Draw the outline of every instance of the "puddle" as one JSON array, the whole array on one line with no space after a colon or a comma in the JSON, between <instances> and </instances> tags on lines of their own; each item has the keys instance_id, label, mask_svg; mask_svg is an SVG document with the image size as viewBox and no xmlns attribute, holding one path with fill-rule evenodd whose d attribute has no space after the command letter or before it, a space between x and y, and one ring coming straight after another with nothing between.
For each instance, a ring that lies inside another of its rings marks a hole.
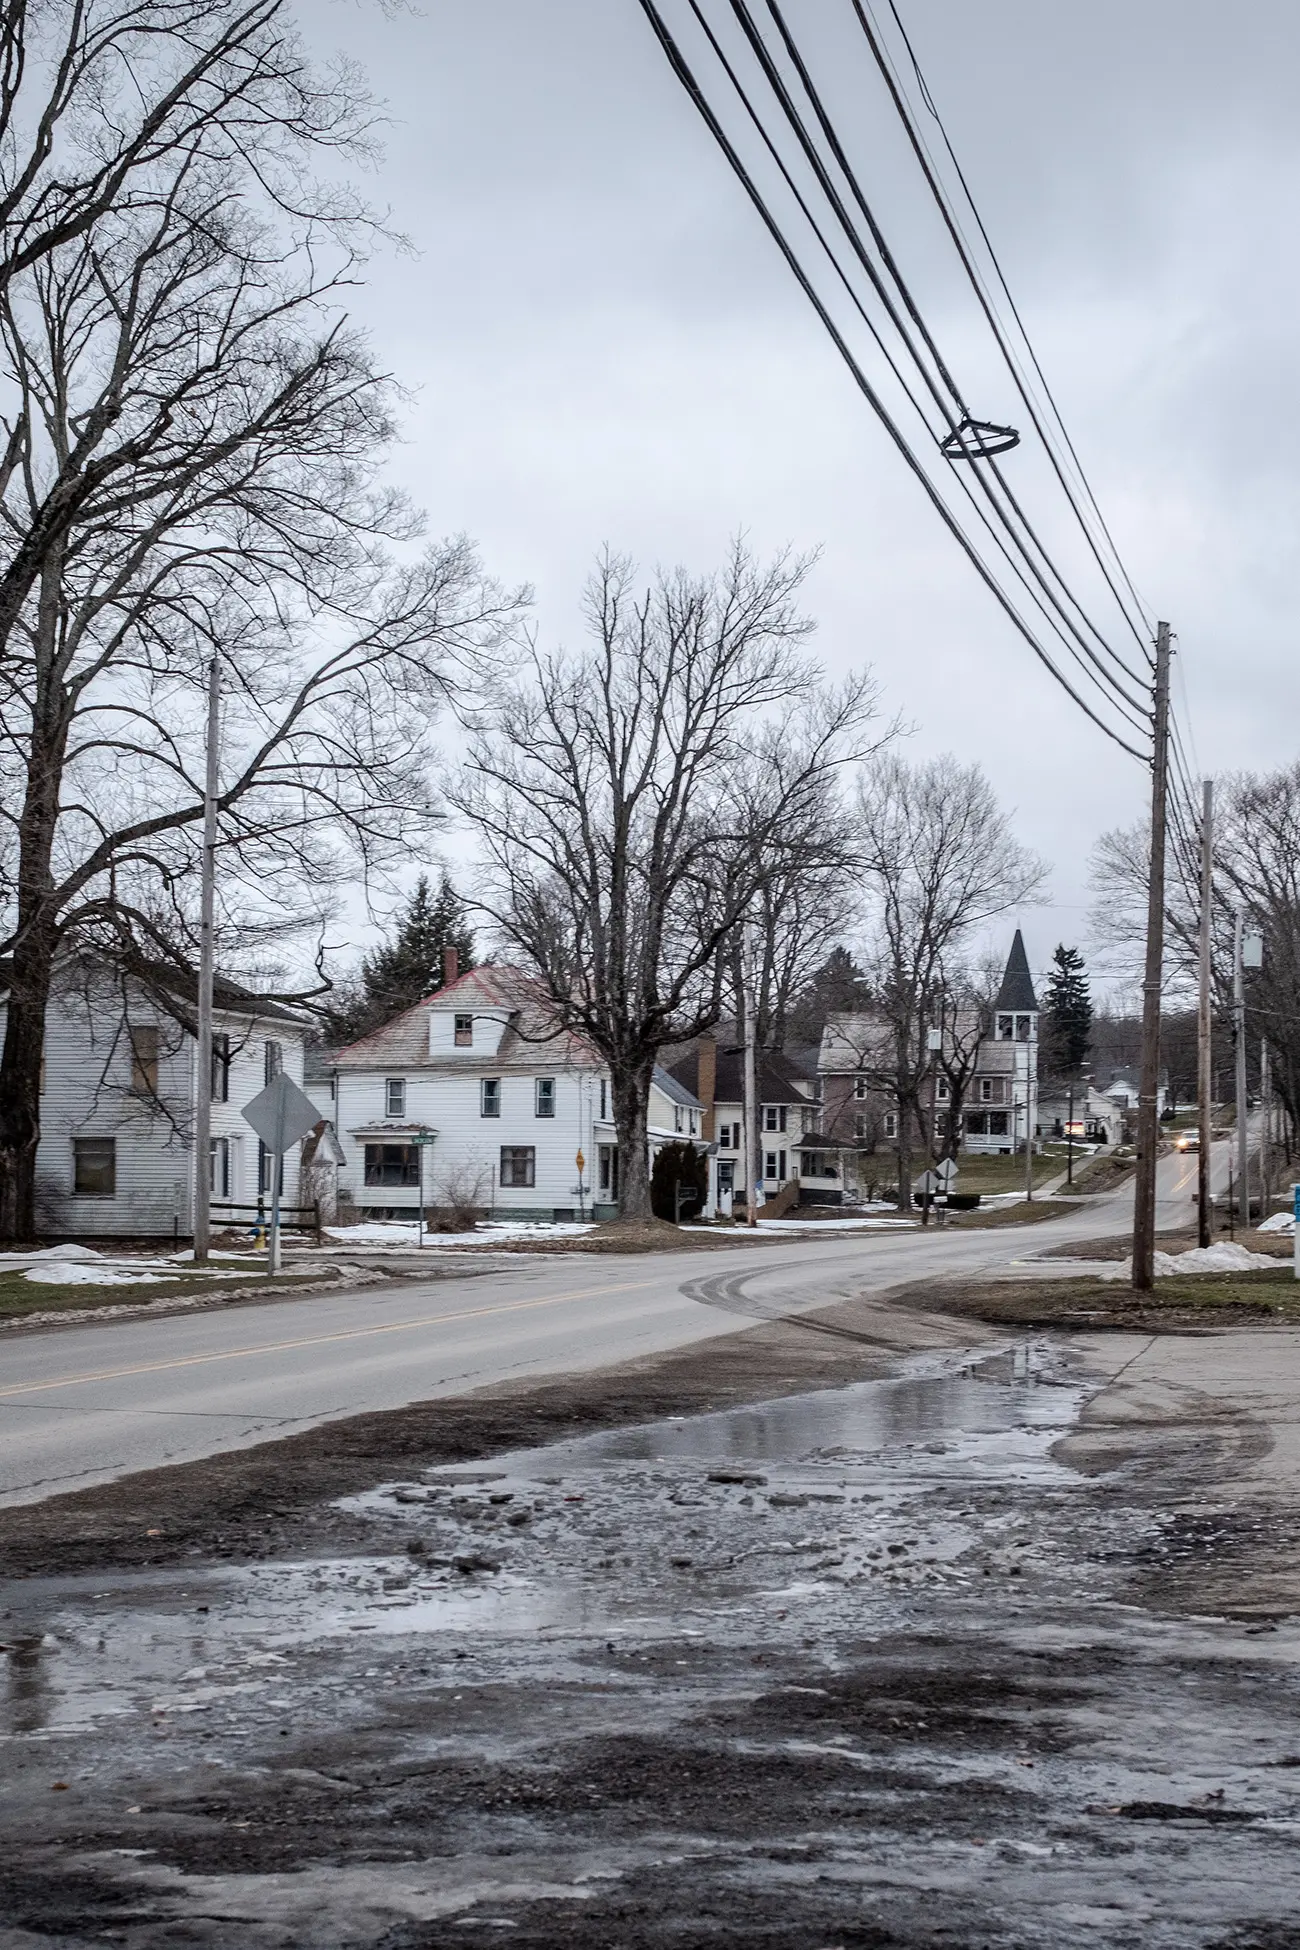
<instances>
[{"instance_id":1,"label":"puddle","mask_svg":"<svg viewBox=\"0 0 1300 1950\"><path fill-rule=\"evenodd\" d=\"M1008 1480L1073 1481L1074 1473L1053 1462L1048 1451L1073 1425L1089 1390L1057 1381L1054 1369L1022 1347L1001 1361L1011 1369L1009 1382L984 1378L974 1370L916 1372L694 1417L635 1426L503 1456L497 1460L510 1478L598 1471L618 1463L670 1464L691 1461L779 1466L861 1464L924 1476L1006 1476Z\"/></svg>"}]
</instances>

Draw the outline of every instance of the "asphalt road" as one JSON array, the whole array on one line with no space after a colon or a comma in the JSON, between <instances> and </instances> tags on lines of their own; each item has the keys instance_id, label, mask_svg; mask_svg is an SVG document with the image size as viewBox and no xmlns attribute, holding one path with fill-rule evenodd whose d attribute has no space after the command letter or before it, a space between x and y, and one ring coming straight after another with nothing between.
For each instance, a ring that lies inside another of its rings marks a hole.
<instances>
[{"instance_id":1,"label":"asphalt road","mask_svg":"<svg viewBox=\"0 0 1300 1950\"><path fill-rule=\"evenodd\" d=\"M138 1471L254 1444L314 1424L536 1374L578 1372L735 1332L759 1318L814 1309L835 1298L883 1292L902 1283L996 1269L1047 1246L1126 1229L1132 1210L1128 1189L1039 1228L844 1234L724 1251L525 1259L492 1273L218 1310L7 1335L0 1346L0 1504L31 1502ZM1161 1162L1159 1227L1187 1226L1196 1176L1195 1157Z\"/></svg>"}]
</instances>

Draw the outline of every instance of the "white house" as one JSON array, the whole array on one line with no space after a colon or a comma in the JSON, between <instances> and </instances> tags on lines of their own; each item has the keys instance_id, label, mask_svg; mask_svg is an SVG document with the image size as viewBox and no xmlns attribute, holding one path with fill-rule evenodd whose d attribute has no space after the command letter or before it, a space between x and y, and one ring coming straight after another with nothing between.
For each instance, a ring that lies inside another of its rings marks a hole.
<instances>
[{"instance_id":1,"label":"white house","mask_svg":"<svg viewBox=\"0 0 1300 1950\"><path fill-rule=\"evenodd\" d=\"M145 977L130 976L87 954L67 957L56 969L46 1022L40 1105L41 1138L36 1161L37 1225L41 1235L186 1238L192 1233L194 1113L197 1082L194 982L182 970L150 969ZM270 1160L240 1112L280 1069L301 1083L305 1025L293 1012L220 978L214 988L212 1141L210 1166L214 1224L247 1222L260 1194L271 1189ZM286 1197L292 1201L297 1180L297 1147L285 1160ZM8 999L0 991L0 1034ZM222 1206L244 1206L243 1213L222 1212Z\"/></svg>"},{"instance_id":2,"label":"white house","mask_svg":"<svg viewBox=\"0 0 1300 1950\"><path fill-rule=\"evenodd\" d=\"M841 1160L836 1145L817 1137L814 1149L805 1148L805 1140L816 1132L820 1113L813 1079L802 1076L780 1051L758 1052L755 1075L760 1148L755 1171L766 1201L797 1201L803 1187L825 1185L834 1196L842 1196ZM719 1048L713 1037L702 1037L672 1065L671 1076L700 1103L702 1134L711 1141L710 1207L727 1217L735 1201L743 1203L743 1052L736 1048Z\"/></svg>"},{"instance_id":3,"label":"white house","mask_svg":"<svg viewBox=\"0 0 1300 1950\"><path fill-rule=\"evenodd\" d=\"M338 1170L339 1218L413 1218L418 1210L455 1206L527 1220L617 1216L619 1161L608 1070L582 1038L557 1026L542 987L523 970L490 964L467 972L334 1056L332 1116L344 1159ZM701 1139L701 1106L690 1091L658 1069L652 1085L647 1139L651 1156L675 1138Z\"/></svg>"}]
</instances>

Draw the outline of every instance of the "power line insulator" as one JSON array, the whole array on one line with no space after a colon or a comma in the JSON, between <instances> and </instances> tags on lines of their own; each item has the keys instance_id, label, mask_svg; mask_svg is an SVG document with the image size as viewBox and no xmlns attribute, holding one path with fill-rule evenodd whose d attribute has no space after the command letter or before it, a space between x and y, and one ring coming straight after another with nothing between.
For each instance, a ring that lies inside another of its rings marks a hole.
<instances>
[{"instance_id":1,"label":"power line insulator","mask_svg":"<svg viewBox=\"0 0 1300 1950\"><path fill-rule=\"evenodd\" d=\"M975 420L968 416L940 442L940 449L945 458L954 461L970 461L992 457L1008 451L1019 445L1021 437L1016 429Z\"/></svg>"}]
</instances>

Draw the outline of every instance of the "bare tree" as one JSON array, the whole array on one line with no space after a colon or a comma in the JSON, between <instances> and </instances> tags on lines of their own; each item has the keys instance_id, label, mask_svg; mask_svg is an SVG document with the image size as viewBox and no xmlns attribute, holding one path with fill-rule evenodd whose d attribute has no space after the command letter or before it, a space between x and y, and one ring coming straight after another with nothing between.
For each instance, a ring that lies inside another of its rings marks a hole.
<instances>
[{"instance_id":1,"label":"bare tree","mask_svg":"<svg viewBox=\"0 0 1300 1950\"><path fill-rule=\"evenodd\" d=\"M1212 982L1222 1031L1230 1036L1234 925L1239 908L1247 925L1264 933L1264 967L1247 975L1247 1029L1252 1046L1264 1035L1273 1050L1273 1082L1294 1129L1300 1116L1300 767L1300 763L1269 774L1229 774L1216 783L1212 915ZM1145 891L1137 849L1144 843L1142 827L1102 835L1093 856L1094 934L1122 955L1132 948ZM1200 889L1192 873L1174 871L1168 877L1167 925L1171 949L1165 987L1175 1001L1191 988L1197 964Z\"/></svg>"},{"instance_id":2,"label":"bare tree","mask_svg":"<svg viewBox=\"0 0 1300 1950\"><path fill-rule=\"evenodd\" d=\"M651 1076L660 1046L694 1037L716 1022L723 1006L726 951L797 844L807 866L807 838L830 777L863 747L876 691L865 677L832 691L802 648L812 628L796 605L810 563L785 553L761 567L739 542L716 576L661 573L638 595L630 562L606 555L587 589L588 650L574 655L533 651L521 668L498 672L480 715L459 806L474 821L488 864L481 902L506 944L541 974L563 1026L579 1031L609 1064L620 1153L620 1213L638 1220L650 1218L646 1125Z\"/></svg>"},{"instance_id":3,"label":"bare tree","mask_svg":"<svg viewBox=\"0 0 1300 1950\"><path fill-rule=\"evenodd\" d=\"M913 1134L921 1126L923 1093L933 1063L926 1032L940 1023L943 969L975 928L1035 893L1047 872L1044 863L1017 843L980 767L962 767L950 755L915 764L886 753L866 769L858 798L858 854L871 918L872 953L867 957L880 1012L890 1028L890 1086L898 1106L896 1147L900 1208L910 1210Z\"/></svg>"},{"instance_id":4,"label":"bare tree","mask_svg":"<svg viewBox=\"0 0 1300 1950\"><path fill-rule=\"evenodd\" d=\"M0 1235L31 1233L43 1025L55 956L73 938L139 956L174 953L187 937L202 794L203 701L209 661L219 657L225 682L220 822L226 912L246 941L317 916L345 863L370 872L433 816L429 731L453 661L490 643L513 610L461 540L395 562L385 545L411 542L418 524L377 473L391 430L392 391L339 310L357 265L359 209L347 195L310 184L311 148L353 141L364 127L360 98L341 76L337 103L315 82L281 23L280 7L75 5L43 10L46 30L63 21L76 44L58 114L68 119L69 213L57 222L65 175L43 158L27 191L14 187L7 273L0 285L0 393L7 444L0 482L0 950L12 957L0 1082ZM50 217L41 251L30 243Z\"/></svg>"},{"instance_id":5,"label":"bare tree","mask_svg":"<svg viewBox=\"0 0 1300 1950\"><path fill-rule=\"evenodd\" d=\"M943 971L938 982L936 1020L943 1037L936 1059L937 1068L947 1087L941 1120L940 1157L954 1160L960 1150L966 1097L976 1074L983 1049L994 1028L994 1004L1002 972L994 962L972 967L958 966L954 972Z\"/></svg>"}]
</instances>

